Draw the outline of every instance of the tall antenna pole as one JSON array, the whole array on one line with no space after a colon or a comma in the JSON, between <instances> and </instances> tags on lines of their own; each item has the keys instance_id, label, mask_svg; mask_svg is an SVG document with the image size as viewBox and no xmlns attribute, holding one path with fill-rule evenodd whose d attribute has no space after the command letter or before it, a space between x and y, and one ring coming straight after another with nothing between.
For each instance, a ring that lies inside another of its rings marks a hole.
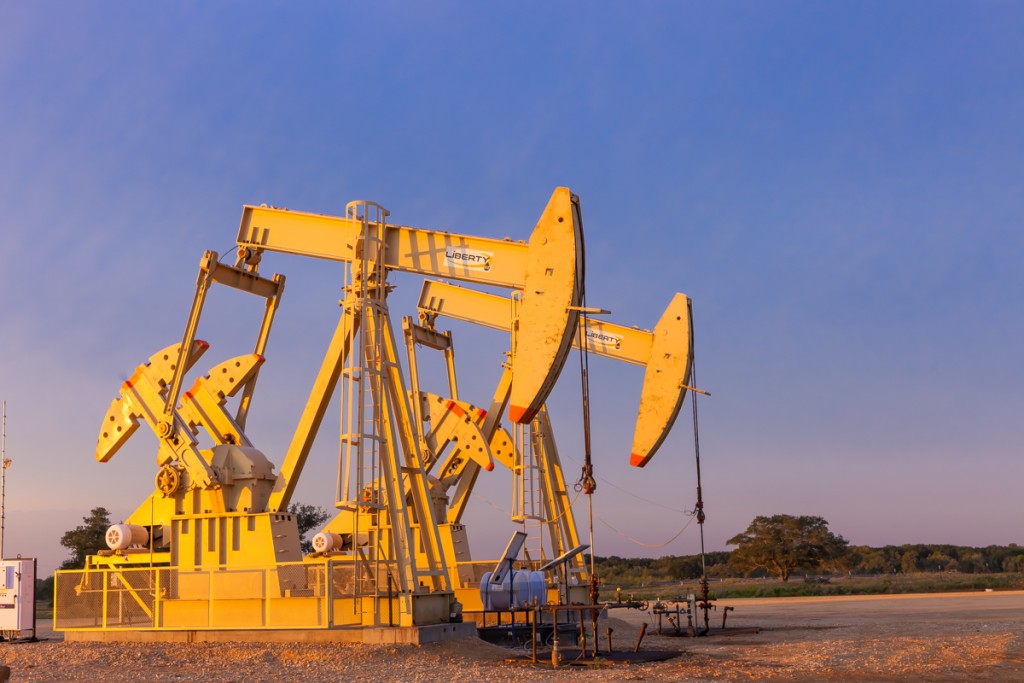
<instances>
[{"instance_id":1,"label":"tall antenna pole","mask_svg":"<svg viewBox=\"0 0 1024 683\"><path fill-rule=\"evenodd\" d=\"M6 399L2 403L2 427L0 427L0 561L4 557L3 553L4 537L5 515L5 495L6 473L9 463L6 457Z\"/></svg>"}]
</instances>

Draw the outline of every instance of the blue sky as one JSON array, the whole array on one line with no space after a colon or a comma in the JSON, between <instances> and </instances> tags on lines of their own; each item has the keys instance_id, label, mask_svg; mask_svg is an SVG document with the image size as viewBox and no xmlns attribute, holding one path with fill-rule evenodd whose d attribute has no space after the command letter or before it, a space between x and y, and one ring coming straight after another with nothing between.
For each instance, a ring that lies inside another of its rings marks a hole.
<instances>
[{"instance_id":1,"label":"blue sky","mask_svg":"<svg viewBox=\"0 0 1024 683\"><path fill-rule=\"evenodd\" d=\"M354 198L385 205L399 224L525 240L555 186L568 186L581 197L587 245L588 303L612 310L614 321L651 328L675 291L693 297L698 383L714 395L699 402L708 547L719 550L757 514L819 514L852 543L1021 543L1023 465L1024 230L1024 10L1019 3L920 2L586 3L167 3L7 2L0 9L0 394L8 403L7 555L39 556L45 572L66 556L56 539L98 504L122 518L149 494L156 441L143 429L111 463L97 464L92 456L100 419L124 378L153 352L180 339L203 249L230 252L243 203L262 203L336 215ZM695 487L689 401L664 450L642 471L627 466L641 373L595 359L590 370L597 475L595 543L599 555L688 554L699 548L695 524L664 548L659 546L686 525ZM262 267L289 277L248 431L271 460L279 464L336 320L341 266L276 255ZM212 343L208 365L249 350L258 324L258 305L220 292L211 301L199 335ZM464 398L488 403L505 338L454 324ZM498 554L508 537L508 477L498 473L481 483L468 520L477 558ZM567 370L549 403L567 473L575 479L582 451L578 376ZM332 505L337 418L329 418L298 491L300 501ZM395 314L409 314L419 283L396 275Z\"/></svg>"}]
</instances>

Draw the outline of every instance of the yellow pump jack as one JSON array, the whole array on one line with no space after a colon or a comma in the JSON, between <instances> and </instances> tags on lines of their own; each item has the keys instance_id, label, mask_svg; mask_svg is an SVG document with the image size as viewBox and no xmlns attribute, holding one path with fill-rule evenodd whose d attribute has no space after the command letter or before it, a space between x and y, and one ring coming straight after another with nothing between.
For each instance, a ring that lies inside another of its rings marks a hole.
<instances>
[{"instance_id":1,"label":"yellow pump jack","mask_svg":"<svg viewBox=\"0 0 1024 683\"><path fill-rule=\"evenodd\" d=\"M583 252L579 201L566 188L557 188L527 244L387 224L388 212L375 203L352 202L342 218L247 205L238 234L238 259L233 266L219 262L215 251L204 254L193 304L181 343L155 354L127 380L105 416L97 446L97 459L106 463L145 420L158 439L156 489L126 521L107 532L111 550L90 557L85 571L57 573L55 626L69 634L99 631L334 628L349 625L427 625L447 622L453 588L446 560L457 555L442 540L438 523L444 509L438 487L428 476L431 442L419 434L421 402L409 400L387 308L387 272L395 270L513 289L522 293L517 320L518 342L531 351L512 358L506 401L512 421L527 423L537 417L571 348L578 322ZM279 472L245 435L244 427L270 329L284 286L284 277L263 278L257 271L264 253L270 251L343 261L348 271L341 317ZM344 382L343 444L347 452L339 468L337 507L353 521L346 534L338 533L339 553L301 561L296 523L286 509L339 378ZM215 282L266 298L266 309L254 352L220 363L182 395L183 378L209 346L195 337L208 289ZM227 413L226 401L241 392L237 414ZM214 445L201 449L197 439L201 427Z\"/></svg>"},{"instance_id":2,"label":"yellow pump jack","mask_svg":"<svg viewBox=\"0 0 1024 683\"><path fill-rule=\"evenodd\" d=\"M581 544L548 413L542 409L530 423L531 436L517 440L531 452L516 447L516 440L498 424L513 378L512 363L506 364L488 411L458 400L451 333L435 330L436 318L442 316L512 333L511 359L515 361L517 320L515 300L428 279L423 285L418 305L420 326L404 318L413 389L423 406L424 432L435 454L450 442L453 446L444 458L428 460L427 470L436 474L441 490L453 492L447 512L447 528L462 532L461 521L481 467L488 470L487 445L493 458L515 474L519 484L513 506L517 521L537 520L546 529L553 557L561 556ZM632 466L643 467L655 455L674 423L689 386L692 364L692 316L690 299L676 293L652 332L589 318L574 337L574 348L584 343L590 353L646 367L630 459ZM419 345L444 351L451 399L418 391L415 346ZM494 567L494 561L471 562L467 545L459 540L452 545L465 550L456 556L453 580L460 601L471 609L480 609L479 584L484 572ZM588 579L582 556L576 555L569 560L568 573L582 589ZM542 566L549 558L542 555L531 558L531 565Z\"/></svg>"}]
</instances>

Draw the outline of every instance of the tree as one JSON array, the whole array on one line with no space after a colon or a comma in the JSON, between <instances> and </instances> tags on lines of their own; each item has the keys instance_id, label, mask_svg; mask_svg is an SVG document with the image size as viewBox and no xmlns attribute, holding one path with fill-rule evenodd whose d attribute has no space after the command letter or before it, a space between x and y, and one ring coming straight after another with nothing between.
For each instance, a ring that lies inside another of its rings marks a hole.
<instances>
[{"instance_id":1,"label":"tree","mask_svg":"<svg viewBox=\"0 0 1024 683\"><path fill-rule=\"evenodd\" d=\"M1004 572L1024 572L1024 555L1018 554L1005 558L1000 566Z\"/></svg>"},{"instance_id":2,"label":"tree","mask_svg":"<svg viewBox=\"0 0 1024 683\"><path fill-rule=\"evenodd\" d=\"M60 569L80 569L85 567L86 557L106 547L105 537L107 529L111 524L108 510L103 507L98 507L91 510L90 514L82 519L84 524L64 533L60 541L61 545L71 550L71 557L65 560L61 565Z\"/></svg>"},{"instance_id":3,"label":"tree","mask_svg":"<svg viewBox=\"0 0 1024 683\"><path fill-rule=\"evenodd\" d=\"M313 551L312 542L306 539L306 534L310 531L319 527L328 519L330 515L328 511L319 506L304 504L296 502L289 506L288 512L295 516L300 536L302 553L308 553Z\"/></svg>"},{"instance_id":4,"label":"tree","mask_svg":"<svg viewBox=\"0 0 1024 683\"><path fill-rule=\"evenodd\" d=\"M918 556L917 552L911 549L907 549L902 555L900 568L904 574L909 574L917 572L919 569Z\"/></svg>"},{"instance_id":5,"label":"tree","mask_svg":"<svg viewBox=\"0 0 1024 683\"><path fill-rule=\"evenodd\" d=\"M847 546L847 540L829 531L827 521L820 517L806 516L775 515L770 517L757 516L744 532L728 540L726 544L738 546L730 558L730 563L746 571L762 568L779 576L783 581L787 581L794 569L798 567L814 568L827 566L841 557Z\"/></svg>"},{"instance_id":6,"label":"tree","mask_svg":"<svg viewBox=\"0 0 1024 683\"><path fill-rule=\"evenodd\" d=\"M702 574L702 566L700 560L700 556L687 556L683 557L675 557L661 558L667 560L665 569L667 574L674 580L678 581L688 579L698 579Z\"/></svg>"},{"instance_id":7,"label":"tree","mask_svg":"<svg viewBox=\"0 0 1024 683\"><path fill-rule=\"evenodd\" d=\"M956 571L959 567L957 560L947 554L937 551L933 551L925 558L924 563L925 568L931 571Z\"/></svg>"},{"instance_id":8,"label":"tree","mask_svg":"<svg viewBox=\"0 0 1024 683\"><path fill-rule=\"evenodd\" d=\"M46 601L52 606L54 599L54 587L55 577L52 575L43 579L38 577L35 582L35 598L39 601Z\"/></svg>"},{"instance_id":9,"label":"tree","mask_svg":"<svg viewBox=\"0 0 1024 683\"><path fill-rule=\"evenodd\" d=\"M893 564L888 560L883 549L866 546L857 546L849 549L846 555L850 570L858 573L883 574L890 572Z\"/></svg>"}]
</instances>

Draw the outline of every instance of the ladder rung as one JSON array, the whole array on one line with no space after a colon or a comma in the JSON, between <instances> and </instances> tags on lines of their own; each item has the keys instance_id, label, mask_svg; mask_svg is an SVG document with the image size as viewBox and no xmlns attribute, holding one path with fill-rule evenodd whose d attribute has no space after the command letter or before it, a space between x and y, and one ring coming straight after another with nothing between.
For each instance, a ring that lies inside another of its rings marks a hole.
<instances>
[{"instance_id":1,"label":"ladder rung","mask_svg":"<svg viewBox=\"0 0 1024 683\"><path fill-rule=\"evenodd\" d=\"M340 440L344 443L358 444L361 439L372 441L384 442L386 440L382 436L372 433L349 433L341 435Z\"/></svg>"},{"instance_id":2,"label":"ladder rung","mask_svg":"<svg viewBox=\"0 0 1024 683\"><path fill-rule=\"evenodd\" d=\"M446 575L446 572L442 570L419 570L415 572L416 577L429 576L442 576Z\"/></svg>"},{"instance_id":3,"label":"ladder rung","mask_svg":"<svg viewBox=\"0 0 1024 683\"><path fill-rule=\"evenodd\" d=\"M336 506L339 510L356 511L359 509L365 509L365 508L381 510L385 509L385 505L382 503L378 503L370 501L342 501L341 504Z\"/></svg>"}]
</instances>

